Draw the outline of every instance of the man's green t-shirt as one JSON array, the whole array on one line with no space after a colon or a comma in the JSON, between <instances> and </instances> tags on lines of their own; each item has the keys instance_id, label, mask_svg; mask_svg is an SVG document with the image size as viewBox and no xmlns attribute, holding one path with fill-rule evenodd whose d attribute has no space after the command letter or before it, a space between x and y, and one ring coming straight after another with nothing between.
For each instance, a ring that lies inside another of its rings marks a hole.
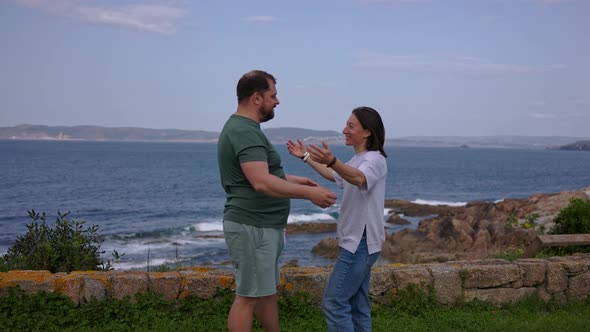
<instances>
[{"instance_id":1,"label":"man's green t-shirt","mask_svg":"<svg viewBox=\"0 0 590 332\"><path fill-rule=\"evenodd\" d=\"M286 179L279 154L261 130L259 123L249 118L233 114L227 121L219 137L218 144L218 159L221 183L226 193L227 198L224 211L224 220L261 227L274 228L282 228L286 226L290 208L290 200L285 198L277 198L258 193L249 182L242 171L240 164L245 162L258 161L264 161L268 163L269 173L281 178Z\"/></svg>"}]
</instances>

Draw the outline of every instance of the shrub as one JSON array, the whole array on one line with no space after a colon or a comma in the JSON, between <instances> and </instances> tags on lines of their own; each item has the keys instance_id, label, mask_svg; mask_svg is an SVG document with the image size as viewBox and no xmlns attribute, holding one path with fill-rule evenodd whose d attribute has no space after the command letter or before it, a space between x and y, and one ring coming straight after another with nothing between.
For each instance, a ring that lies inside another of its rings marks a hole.
<instances>
[{"instance_id":1,"label":"shrub","mask_svg":"<svg viewBox=\"0 0 590 332\"><path fill-rule=\"evenodd\" d=\"M8 271L8 266L3 256L0 256L0 272L4 272Z\"/></svg>"},{"instance_id":2,"label":"shrub","mask_svg":"<svg viewBox=\"0 0 590 332\"><path fill-rule=\"evenodd\" d=\"M590 233L590 200L572 199L567 207L561 210L558 215L554 220L554 225L550 233L551 234L571 234Z\"/></svg>"},{"instance_id":3,"label":"shrub","mask_svg":"<svg viewBox=\"0 0 590 332\"><path fill-rule=\"evenodd\" d=\"M389 308L390 310L399 314L409 315L415 317L423 317L425 313L432 309L436 306L436 302L434 288L423 283L417 284L411 283L406 288L397 290L392 298L394 300L383 306Z\"/></svg>"},{"instance_id":4,"label":"shrub","mask_svg":"<svg viewBox=\"0 0 590 332\"><path fill-rule=\"evenodd\" d=\"M510 261L514 261L521 258L522 257L524 253L524 249L522 248L509 248L493 253L492 256L494 258L500 259L504 259Z\"/></svg>"},{"instance_id":5,"label":"shrub","mask_svg":"<svg viewBox=\"0 0 590 332\"><path fill-rule=\"evenodd\" d=\"M26 225L28 230L26 234L17 238L16 242L0 260L0 269L11 270L48 270L52 272L70 272L76 270L111 270L111 263L110 259L105 265L100 258L100 246L103 241L103 237L100 233L97 225L93 225L83 229L85 221L76 221L67 219L69 212L64 214L58 212L56 221L53 227L47 224L45 213L40 214L32 210L27 212L33 222ZM116 259L121 256L115 251L113 255Z\"/></svg>"},{"instance_id":6,"label":"shrub","mask_svg":"<svg viewBox=\"0 0 590 332\"><path fill-rule=\"evenodd\" d=\"M554 225L548 234L577 234L590 233L590 200L576 199L572 199L567 207L563 208L555 218L553 221ZM568 255L575 252L586 252L590 251L590 246L568 246L566 247L552 247L543 249L540 253L539 256L564 255Z\"/></svg>"},{"instance_id":7,"label":"shrub","mask_svg":"<svg viewBox=\"0 0 590 332\"><path fill-rule=\"evenodd\" d=\"M508 217L504 225L505 229L509 230L514 228L518 226L518 220L514 214L512 212Z\"/></svg>"}]
</instances>

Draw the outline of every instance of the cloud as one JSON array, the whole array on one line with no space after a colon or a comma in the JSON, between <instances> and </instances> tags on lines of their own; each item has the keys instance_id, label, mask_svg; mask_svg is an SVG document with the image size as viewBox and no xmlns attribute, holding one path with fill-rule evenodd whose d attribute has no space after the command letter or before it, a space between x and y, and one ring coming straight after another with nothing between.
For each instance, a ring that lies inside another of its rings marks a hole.
<instances>
[{"instance_id":1,"label":"cloud","mask_svg":"<svg viewBox=\"0 0 590 332\"><path fill-rule=\"evenodd\" d=\"M366 50L362 50L353 55L356 60L355 65L359 67L376 68L386 68L400 70L406 70L424 72L473 74L480 75L509 74L515 73L519 74L551 71L564 69L566 65L547 65L539 66L516 64L508 64L495 62L487 59L467 56L442 56L420 55L390 55Z\"/></svg>"},{"instance_id":2,"label":"cloud","mask_svg":"<svg viewBox=\"0 0 590 332\"><path fill-rule=\"evenodd\" d=\"M151 32L166 34L173 34L176 30L176 21L186 14L183 10L177 8L160 5L135 5L124 8L114 9L108 9L92 7L80 7L75 9L78 17L84 20L92 23L112 25Z\"/></svg>"},{"instance_id":3,"label":"cloud","mask_svg":"<svg viewBox=\"0 0 590 332\"><path fill-rule=\"evenodd\" d=\"M524 1L547 6L556 5L566 4L567 3L572 2L572 0L522 0Z\"/></svg>"},{"instance_id":4,"label":"cloud","mask_svg":"<svg viewBox=\"0 0 590 332\"><path fill-rule=\"evenodd\" d=\"M273 22L278 21L278 18L273 16L248 16L243 19L247 22L254 23L269 23Z\"/></svg>"},{"instance_id":5,"label":"cloud","mask_svg":"<svg viewBox=\"0 0 590 332\"><path fill-rule=\"evenodd\" d=\"M395 4L414 3L420 3L429 2L429 0L359 0L363 3L370 4Z\"/></svg>"},{"instance_id":6,"label":"cloud","mask_svg":"<svg viewBox=\"0 0 590 332\"><path fill-rule=\"evenodd\" d=\"M556 118L556 116L555 114L547 113L530 113L529 116L536 119L552 119Z\"/></svg>"},{"instance_id":7,"label":"cloud","mask_svg":"<svg viewBox=\"0 0 590 332\"><path fill-rule=\"evenodd\" d=\"M54 15L63 16L90 23L108 25L148 32L164 34L172 34L176 32L176 27L180 19L187 14L185 10L170 5L152 4L143 4L123 6L104 6L102 2L96 1L70 0L55 0L51 1L35 0L14 0L18 3L24 6Z\"/></svg>"}]
</instances>

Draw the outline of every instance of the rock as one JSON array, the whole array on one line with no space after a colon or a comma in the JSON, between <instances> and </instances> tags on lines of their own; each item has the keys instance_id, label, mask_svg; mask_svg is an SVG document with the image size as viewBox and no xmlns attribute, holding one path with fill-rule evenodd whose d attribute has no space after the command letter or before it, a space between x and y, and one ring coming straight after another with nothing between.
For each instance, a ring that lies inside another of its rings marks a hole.
<instances>
[{"instance_id":1,"label":"rock","mask_svg":"<svg viewBox=\"0 0 590 332\"><path fill-rule=\"evenodd\" d=\"M161 295L163 300L176 300L180 294L182 289L181 278L180 274L176 272L153 272L149 274L149 289L155 293Z\"/></svg>"},{"instance_id":2,"label":"rock","mask_svg":"<svg viewBox=\"0 0 590 332\"><path fill-rule=\"evenodd\" d=\"M453 304L459 302L462 296L462 283L459 274L460 268L447 265L434 265L428 268L433 278L433 286L436 299L439 303L446 304Z\"/></svg>"},{"instance_id":3,"label":"rock","mask_svg":"<svg viewBox=\"0 0 590 332\"><path fill-rule=\"evenodd\" d=\"M523 286L528 287L538 286L538 285L542 284L545 279L546 271L546 261L539 259L520 259L515 262L521 270L523 277Z\"/></svg>"},{"instance_id":4,"label":"rock","mask_svg":"<svg viewBox=\"0 0 590 332\"><path fill-rule=\"evenodd\" d=\"M145 294L148 290L148 273L139 271L126 271L124 272L114 272L111 276L112 297L116 299L122 299L128 296L132 300L134 300L134 294Z\"/></svg>"},{"instance_id":5,"label":"rock","mask_svg":"<svg viewBox=\"0 0 590 332\"><path fill-rule=\"evenodd\" d=\"M590 272L586 272L586 273L573 277L569 279L569 285L566 294L569 300L584 300L590 296Z\"/></svg>"},{"instance_id":6,"label":"rock","mask_svg":"<svg viewBox=\"0 0 590 332\"><path fill-rule=\"evenodd\" d=\"M537 288L527 288L523 287L518 289L510 288L479 289L468 289L463 292L463 300L466 302L470 302L476 300L498 305L506 303L513 303L526 297L531 296L537 292Z\"/></svg>"},{"instance_id":7,"label":"rock","mask_svg":"<svg viewBox=\"0 0 590 332\"><path fill-rule=\"evenodd\" d=\"M324 268L286 268L281 271L281 283L278 288L280 296L284 294L295 294L301 292L308 294L314 303L319 304L325 290L331 271L330 269Z\"/></svg>"},{"instance_id":8,"label":"rock","mask_svg":"<svg viewBox=\"0 0 590 332\"><path fill-rule=\"evenodd\" d=\"M316 255L331 259L337 259L339 252L339 248L337 239L333 238L325 238L327 239L322 239L319 243L312 248L311 252Z\"/></svg>"},{"instance_id":9,"label":"rock","mask_svg":"<svg viewBox=\"0 0 590 332\"><path fill-rule=\"evenodd\" d=\"M425 267L408 266L406 267L400 267L392 270L393 277L396 287L401 289L405 289L411 284L419 286L426 286L426 289L433 284L432 277L429 272Z\"/></svg>"},{"instance_id":10,"label":"rock","mask_svg":"<svg viewBox=\"0 0 590 332\"><path fill-rule=\"evenodd\" d=\"M80 303L88 303L93 299L100 300L109 299L109 294L110 288L108 287L110 284L110 277L108 272L94 272L90 273L80 272L74 272L71 274L79 273L84 276L84 280L82 289L80 293Z\"/></svg>"},{"instance_id":11,"label":"rock","mask_svg":"<svg viewBox=\"0 0 590 332\"><path fill-rule=\"evenodd\" d=\"M287 228L287 234L291 235L298 234L323 233L332 232L336 232L336 227L337 227L336 223L293 223L287 225L286 230Z\"/></svg>"},{"instance_id":12,"label":"rock","mask_svg":"<svg viewBox=\"0 0 590 332\"><path fill-rule=\"evenodd\" d=\"M411 224L408 220L404 219L398 215L396 214L391 214L389 218L388 218L386 222L391 224L402 225L406 225Z\"/></svg>"},{"instance_id":13,"label":"rock","mask_svg":"<svg viewBox=\"0 0 590 332\"><path fill-rule=\"evenodd\" d=\"M234 285L234 275L228 271L217 270L212 268L195 267L179 271L180 275L184 279L182 291L179 295L179 298L192 297L197 297L203 299L212 298L216 293L218 288L232 288Z\"/></svg>"},{"instance_id":14,"label":"rock","mask_svg":"<svg viewBox=\"0 0 590 332\"><path fill-rule=\"evenodd\" d=\"M462 267L461 271L463 278L463 288L489 288L496 287L512 283L522 279L522 273L518 266L514 264L506 264L502 265L467 265Z\"/></svg>"},{"instance_id":15,"label":"rock","mask_svg":"<svg viewBox=\"0 0 590 332\"><path fill-rule=\"evenodd\" d=\"M421 221L415 230L407 229L388 235L382 247L381 256L391 262L414 263L442 262L450 260L466 259L470 260L488 258L492 253L524 248L531 244L538 234L538 230L541 226L547 230L552 226L552 221L563 208L568 207L571 198L590 199L590 187L552 194L536 194L526 199L507 199L497 203L473 202L461 207L423 205L401 200L385 200L385 207L408 216L432 216ZM335 258L338 254L338 246L333 243L321 242L311 251L328 258ZM520 225L527 219L533 219L535 228L525 229ZM517 225L512 226L506 221L516 217ZM580 266L570 266L568 270L580 272ZM389 219L393 221L397 219L394 213Z\"/></svg>"},{"instance_id":16,"label":"rock","mask_svg":"<svg viewBox=\"0 0 590 332\"><path fill-rule=\"evenodd\" d=\"M408 201L400 200L390 199L385 201L385 207L392 209L396 213L401 213L407 216L414 216L412 217L445 214L450 211L457 209L456 207L451 207L444 205L429 205L413 203Z\"/></svg>"},{"instance_id":17,"label":"rock","mask_svg":"<svg viewBox=\"0 0 590 332\"><path fill-rule=\"evenodd\" d=\"M373 268L371 274L371 279L370 283L369 294L373 296L380 296L396 288L395 281L392 274L394 267L390 266L379 266Z\"/></svg>"},{"instance_id":18,"label":"rock","mask_svg":"<svg viewBox=\"0 0 590 332\"><path fill-rule=\"evenodd\" d=\"M564 268L562 267L561 263L555 262L549 262L547 265L546 285L546 289L550 294L561 293L567 288L568 284L568 278Z\"/></svg>"}]
</instances>

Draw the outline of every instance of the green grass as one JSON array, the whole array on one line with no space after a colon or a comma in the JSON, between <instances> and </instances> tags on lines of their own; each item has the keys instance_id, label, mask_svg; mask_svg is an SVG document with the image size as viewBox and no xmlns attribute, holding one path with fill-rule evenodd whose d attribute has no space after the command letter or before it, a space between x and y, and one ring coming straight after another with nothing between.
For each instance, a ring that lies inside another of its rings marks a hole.
<instances>
[{"instance_id":1,"label":"green grass","mask_svg":"<svg viewBox=\"0 0 590 332\"><path fill-rule=\"evenodd\" d=\"M0 331L214 331L225 331L227 313L231 305L233 294L228 291L220 291L216 297L208 300L188 299L175 302L166 302L153 294L139 295L134 301L122 300L96 301L76 307L69 299L57 294L43 293L28 295L14 288L9 296L0 297ZM525 300L517 304L498 307L481 303L468 304L452 307L444 307L434 304L431 295L411 290L398 296L398 300L390 304L373 304L373 331L579 331L587 331L590 324L590 301L560 305L553 303L546 304L535 298ZM296 294L280 299L280 317L282 331L326 331L321 311L306 295ZM253 331L262 331L257 324Z\"/></svg>"}]
</instances>

